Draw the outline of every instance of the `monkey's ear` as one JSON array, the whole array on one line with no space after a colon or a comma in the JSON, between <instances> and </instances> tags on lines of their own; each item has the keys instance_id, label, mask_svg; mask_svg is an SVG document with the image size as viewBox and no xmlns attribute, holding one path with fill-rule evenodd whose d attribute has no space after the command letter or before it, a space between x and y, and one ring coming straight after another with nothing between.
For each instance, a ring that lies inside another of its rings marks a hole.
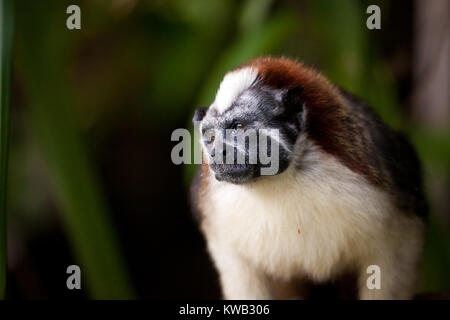
<instances>
[{"instance_id":1,"label":"monkey's ear","mask_svg":"<svg viewBox=\"0 0 450 320\"><path fill-rule=\"evenodd\" d=\"M301 129L303 126L303 101L302 97L303 91L303 87L297 86L286 90L283 95L282 101L283 107L284 105L286 119L288 119L288 121L292 121L293 125L298 129Z\"/></svg>"},{"instance_id":2,"label":"monkey's ear","mask_svg":"<svg viewBox=\"0 0 450 320\"><path fill-rule=\"evenodd\" d=\"M195 122L197 122L202 121L202 120L204 117L208 108L206 107L199 107L195 110L194 115L192 121L192 122L195 127Z\"/></svg>"},{"instance_id":3,"label":"monkey's ear","mask_svg":"<svg viewBox=\"0 0 450 320\"><path fill-rule=\"evenodd\" d=\"M286 90L286 91L283 96L283 105L286 111L289 115L293 115L294 114L302 111L302 104L303 104L302 100L303 88L299 86L298 86Z\"/></svg>"}]
</instances>

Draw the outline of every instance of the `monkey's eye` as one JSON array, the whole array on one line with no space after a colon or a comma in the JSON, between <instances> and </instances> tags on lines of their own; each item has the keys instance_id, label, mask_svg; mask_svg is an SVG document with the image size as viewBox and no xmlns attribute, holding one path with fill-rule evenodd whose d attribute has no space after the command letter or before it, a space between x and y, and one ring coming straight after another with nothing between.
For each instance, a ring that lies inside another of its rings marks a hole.
<instances>
[{"instance_id":1,"label":"monkey's eye","mask_svg":"<svg viewBox=\"0 0 450 320\"><path fill-rule=\"evenodd\" d=\"M205 134L206 141L210 143L214 142L215 138L215 131L213 129L209 129L211 130L208 130Z\"/></svg>"},{"instance_id":2,"label":"monkey's eye","mask_svg":"<svg viewBox=\"0 0 450 320\"><path fill-rule=\"evenodd\" d=\"M239 123L234 123L232 127L232 129L235 131L239 131L237 132L243 131L245 126L241 123L237 122Z\"/></svg>"}]
</instances>

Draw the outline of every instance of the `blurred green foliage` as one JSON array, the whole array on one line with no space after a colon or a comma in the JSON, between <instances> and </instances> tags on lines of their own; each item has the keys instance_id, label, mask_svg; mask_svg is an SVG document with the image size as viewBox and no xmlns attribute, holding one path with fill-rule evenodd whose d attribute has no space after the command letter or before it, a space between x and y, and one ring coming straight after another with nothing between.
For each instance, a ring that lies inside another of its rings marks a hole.
<instances>
[{"instance_id":1,"label":"blurred green foliage","mask_svg":"<svg viewBox=\"0 0 450 320\"><path fill-rule=\"evenodd\" d=\"M69 31L65 26L65 10L71 2L64 0L33 1L17 0L17 31L15 72L25 91L26 118L41 149L52 186L72 248L87 274L90 293L94 298L128 298L133 296L105 201L92 158L92 142L86 139L87 134L100 135L118 122L136 118L148 130L183 123L190 127L190 119L196 106L210 104L222 77L230 69L249 59L264 55L282 55L302 59L308 64L317 67L335 83L362 97L392 126L408 131L425 165L427 182L439 175L448 178L450 170L450 133L433 131L416 123L411 123L399 107L398 90L392 71L380 52L380 44L372 41L365 24L365 8L362 1L350 0L346 1L320 0L296 2L274 2L269 0L113 1L78 1L82 11L82 31ZM422 290L450 289L450 234L437 212L437 206L432 204L431 225L422 271ZM26 192L27 188L16 178L12 178L12 188ZM186 165L186 187L196 167ZM389 14L389 1L377 1L383 8L383 17ZM20 207L23 197L13 198L12 202ZM21 152L17 146L15 153Z\"/></svg>"},{"instance_id":2,"label":"blurred green foliage","mask_svg":"<svg viewBox=\"0 0 450 320\"><path fill-rule=\"evenodd\" d=\"M39 141L43 155L48 165L48 170L51 177L56 200L62 213L62 220L73 249L86 276L88 289L94 299L125 299L134 297L126 274L112 227L108 217L106 207L98 180L88 156L79 132L72 116L76 103L67 73L63 72L77 38L68 35L65 26L66 16L57 10L62 8L55 4L44 5L40 2L22 2L17 3L17 55L20 65L28 98L28 110L30 119Z\"/></svg>"}]
</instances>

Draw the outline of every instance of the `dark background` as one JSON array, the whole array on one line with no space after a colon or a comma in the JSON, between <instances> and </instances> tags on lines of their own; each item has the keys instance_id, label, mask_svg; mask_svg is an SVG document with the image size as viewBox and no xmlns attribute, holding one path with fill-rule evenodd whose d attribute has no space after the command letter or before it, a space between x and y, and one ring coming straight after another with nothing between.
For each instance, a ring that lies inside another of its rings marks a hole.
<instances>
[{"instance_id":1,"label":"dark background","mask_svg":"<svg viewBox=\"0 0 450 320\"><path fill-rule=\"evenodd\" d=\"M420 292L450 290L450 217L449 194L450 175L449 86L449 36L448 1L387 1L325 0L303 1L233 0L152 1L134 0L36 1L16 0L10 165L8 200L9 204L7 298L39 299L48 298L220 298L218 279L205 249L205 244L191 216L187 190L195 165L177 166L171 162L171 133L175 128L189 127L194 107L210 104L225 72L250 58L268 54L298 58L319 69L334 82L367 100L389 124L408 133L424 163L427 192L431 203L430 230L421 273ZM82 290L67 290L65 269L72 264L80 265L82 272ZM368 30L366 9L369 4L381 6L382 30ZM81 7L81 30L68 30L66 9L72 3Z\"/></svg>"}]
</instances>

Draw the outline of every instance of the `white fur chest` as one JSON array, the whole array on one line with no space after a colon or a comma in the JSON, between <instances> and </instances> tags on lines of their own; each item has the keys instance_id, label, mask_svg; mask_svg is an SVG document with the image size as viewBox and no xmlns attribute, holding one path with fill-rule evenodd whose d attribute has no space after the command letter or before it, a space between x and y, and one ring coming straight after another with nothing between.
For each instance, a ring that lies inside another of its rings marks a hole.
<instances>
[{"instance_id":1,"label":"white fur chest","mask_svg":"<svg viewBox=\"0 0 450 320\"><path fill-rule=\"evenodd\" d=\"M384 219L383 212L389 212L386 207L389 203L383 195L368 184L361 182L361 178L331 158L324 158L322 168L302 174L289 169L279 176L266 177L252 185L236 185L211 181L215 186L208 204L214 207L212 216L206 216L203 227L210 244L216 248L228 248L223 251L233 250L256 267L270 274L283 277L287 279L300 274L306 274L318 280L325 280L346 266L365 251L374 237L380 236Z\"/></svg>"}]
</instances>

